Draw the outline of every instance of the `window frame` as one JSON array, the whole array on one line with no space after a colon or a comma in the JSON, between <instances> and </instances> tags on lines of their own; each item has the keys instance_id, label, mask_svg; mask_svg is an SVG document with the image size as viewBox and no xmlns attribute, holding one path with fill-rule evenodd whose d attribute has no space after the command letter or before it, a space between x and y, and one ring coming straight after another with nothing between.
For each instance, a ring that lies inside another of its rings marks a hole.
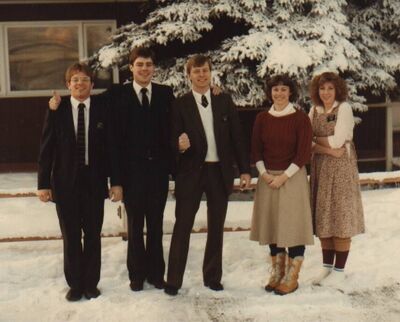
<instances>
[{"instance_id":1,"label":"window frame","mask_svg":"<svg viewBox=\"0 0 400 322\"><path fill-rule=\"evenodd\" d=\"M116 20L67 20L65 21L34 21L20 22L16 21L8 22L0 22L0 44L4 44L0 50L0 82L1 86L0 93L0 97L32 97L51 96L53 89L39 90L23 90L19 91L11 90L11 80L10 76L8 30L9 28L48 27L77 27L78 33L78 52L79 60L83 61L87 59L87 26L100 25L110 25L112 32L116 30ZM118 68L114 67L112 73L113 83L118 83L119 79ZM58 89L57 92L61 95L66 95L70 93L67 88L63 89ZM105 90L105 88L97 88L92 91L93 94L99 93Z\"/></svg>"}]
</instances>

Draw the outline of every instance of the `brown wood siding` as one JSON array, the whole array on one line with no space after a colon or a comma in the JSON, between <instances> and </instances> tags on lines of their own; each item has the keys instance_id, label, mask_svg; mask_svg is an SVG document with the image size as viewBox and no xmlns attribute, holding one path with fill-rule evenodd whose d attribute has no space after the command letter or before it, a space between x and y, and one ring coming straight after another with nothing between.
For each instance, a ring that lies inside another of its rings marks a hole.
<instances>
[{"instance_id":1,"label":"brown wood siding","mask_svg":"<svg viewBox=\"0 0 400 322\"><path fill-rule=\"evenodd\" d=\"M45 109L48 103L48 97L37 97L33 98L0 98L0 163L35 163L37 159L40 137L43 121Z\"/></svg>"},{"instance_id":2,"label":"brown wood siding","mask_svg":"<svg viewBox=\"0 0 400 322\"><path fill-rule=\"evenodd\" d=\"M92 3L48 4L10 4L0 5L0 21L43 21L72 20L88 20L111 19L117 20L117 26L133 21L138 22L143 21L143 18L140 14L139 9L142 4L139 2L116 2L112 3Z\"/></svg>"}]
</instances>

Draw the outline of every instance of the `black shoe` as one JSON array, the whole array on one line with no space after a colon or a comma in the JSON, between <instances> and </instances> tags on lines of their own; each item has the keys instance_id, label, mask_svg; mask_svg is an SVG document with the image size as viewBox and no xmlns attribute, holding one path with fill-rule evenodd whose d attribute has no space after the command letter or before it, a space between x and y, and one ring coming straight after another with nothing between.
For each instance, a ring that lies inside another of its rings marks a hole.
<instances>
[{"instance_id":1,"label":"black shoe","mask_svg":"<svg viewBox=\"0 0 400 322\"><path fill-rule=\"evenodd\" d=\"M166 284L164 280L158 281L149 281L148 279L148 283L153 285L156 289L163 289L165 288L165 284Z\"/></svg>"},{"instance_id":2,"label":"black shoe","mask_svg":"<svg viewBox=\"0 0 400 322\"><path fill-rule=\"evenodd\" d=\"M82 291L79 289L72 289L71 287L65 296L67 300L72 302L75 301L79 301L82 297Z\"/></svg>"},{"instance_id":3,"label":"black shoe","mask_svg":"<svg viewBox=\"0 0 400 322\"><path fill-rule=\"evenodd\" d=\"M143 289L143 281L132 281L130 284L130 286L131 290L136 292L138 291L142 291Z\"/></svg>"},{"instance_id":4,"label":"black shoe","mask_svg":"<svg viewBox=\"0 0 400 322\"><path fill-rule=\"evenodd\" d=\"M176 296L178 293L178 288L175 287L167 284L165 284L164 288L164 292L169 295L172 296Z\"/></svg>"},{"instance_id":5,"label":"black shoe","mask_svg":"<svg viewBox=\"0 0 400 322\"><path fill-rule=\"evenodd\" d=\"M210 283L205 283L204 285L212 290L216 291L220 291L224 290L224 289L223 285L219 282L208 282Z\"/></svg>"},{"instance_id":6,"label":"black shoe","mask_svg":"<svg viewBox=\"0 0 400 322\"><path fill-rule=\"evenodd\" d=\"M93 298L96 298L101 295L101 293L99 289L97 288L93 288L95 289L85 290L84 292L84 296L89 300Z\"/></svg>"}]
</instances>

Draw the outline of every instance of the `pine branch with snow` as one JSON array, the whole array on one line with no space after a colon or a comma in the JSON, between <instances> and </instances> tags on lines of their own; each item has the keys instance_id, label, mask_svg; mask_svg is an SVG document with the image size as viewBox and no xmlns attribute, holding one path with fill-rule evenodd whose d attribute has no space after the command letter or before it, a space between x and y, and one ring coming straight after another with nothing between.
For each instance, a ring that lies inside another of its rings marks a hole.
<instances>
[{"instance_id":1,"label":"pine branch with snow","mask_svg":"<svg viewBox=\"0 0 400 322\"><path fill-rule=\"evenodd\" d=\"M177 43L194 45L200 41L205 40L215 30L218 20L227 19L241 27L242 33L227 37L215 46L204 49L213 61L213 82L231 94L238 106L262 106L265 97L263 90L265 79L276 73L287 73L297 79L300 84L303 97L307 96L308 83L313 76L324 71L337 71L348 81L353 108L357 110L365 110L363 93L370 92L374 95L385 95L396 87L395 74L400 71L400 50L398 42L400 38L400 3L396 0L380 0L367 2L372 4L361 6L364 2L339 0L182 0L178 1L158 0L155 4L155 8L142 24L130 24L120 27L113 37L113 44L102 48L97 55L97 66L126 65L129 51L134 47L143 46L162 48L167 48ZM183 94L189 87L184 71L186 55L160 62L156 77L158 81L173 86L177 95Z\"/></svg>"}]
</instances>

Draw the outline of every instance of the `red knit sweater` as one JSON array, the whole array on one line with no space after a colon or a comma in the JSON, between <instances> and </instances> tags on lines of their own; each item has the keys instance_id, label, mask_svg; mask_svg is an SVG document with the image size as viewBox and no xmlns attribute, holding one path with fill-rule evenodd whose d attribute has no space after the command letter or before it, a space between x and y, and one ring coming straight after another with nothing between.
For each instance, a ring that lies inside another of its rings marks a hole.
<instances>
[{"instance_id":1,"label":"red knit sweater","mask_svg":"<svg viewBox=\"0 0 400 322\"><path fill-rule=\"evenodd\" d=\"M296 112L282 117L276 117L267 112L262 112L257 115L253 129L252 140L252 161L255 163L260 160L264 161L267 169L274 170L286 170L291 163L295 163L300 168L304 166L310 160L312 139L312 130L310 121L308 116L301 111L296 110Z\"/></svg>"}]
</instances>

